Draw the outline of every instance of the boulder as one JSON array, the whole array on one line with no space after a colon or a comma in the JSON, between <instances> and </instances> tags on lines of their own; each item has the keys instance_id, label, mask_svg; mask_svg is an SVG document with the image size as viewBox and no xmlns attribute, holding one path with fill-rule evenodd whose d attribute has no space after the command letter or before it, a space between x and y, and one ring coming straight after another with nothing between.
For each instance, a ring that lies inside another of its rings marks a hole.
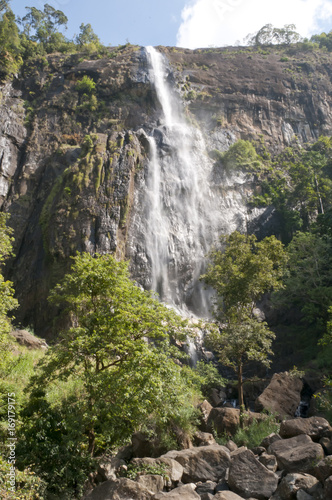
<instances>
[{"instance_id":1,"label":"boulder","mask_svg":"<svg viewBox=\"0 0 332 500\"><path fill-rule=\"evenodd\" d=\"M205 446L215 444L217 444L212 434L210 433L198 431L194 434L193 439L193 441L195 446Z\"/></svg>"},{"instance_id":2,"label":"boulder","mask_svg":"<svg viewBox=\"0 0 332 500\"><path fill-rule=\"evenodd\" d=\"M320 439L319 442L322 446L327 456L328 455L332 455L332 439L328 437L324 437Z\"/></svg>"},{"instance_id":3,"label":"boulder","mask_svg":"<svg viewBox=\"0 0 332 500\"><path fill-rule=\"evenodd\" d=\"M296 500L314 500L314 497L310 495L303 490L299 490L296 495Z\"/></svg>"},{"instance_id":4,"label":"boulder","mask_svg":"<svg viewBox=\"0 0 332 500\"><path fill-rule=\"evenodd\" d=\"M235 493L231 491L220 491L222 492L218 492L213 498L213 500L242 500L243 497L241 497Z\"/></svg>"},{"instance_id":5,"label":"boulder","mask_svg":"<svg viewBox=\"0 0 332 500\"><path fill-rule=\"evenodd\" d=\"M332 475L332 456L327 456L319 462L318 463L318 464L314 466L312 473L317 479L323 483L328 477Z\"/></svg>"},{"instance_id":6,"label":"boulder","mask_svg":"<svg viewBox=\"0 0 332 500\"><path fill-rule=\"evenodd\" d=\"M26 330L16 329L18 330L13 330L10 334L18 343L19 344L28 348L29 349L45 349L45 351L48 347L47 343L42 339L40 339L36 337L32 334Z\"/></svg>"},{"instance_id":7,"label":"boulder","mask_svg":"<svg viewBox=\"0 0 332 500\"><path fill-rule=\"evenodd\" d=\"M206 493L214 495L212 494L214 494L217 483L212 481L207 481L203 483L201 482L197 483L196 488L196 492L201 496Z\"/></svg>"},{"instance_id":8,"label":"boulder","mask_svg":"<svg viewBox=\"0 0 332 500\"><path fill-rule=\"evenodd\" d=\"M226 444L226 446L229 450L230 452L234 451L238 449L238 447L232 440L228 440Z\"/></svg>"},{"instance_id":9,"label":"boulder","mask_svg":"<svg viewBox=\"0 0 332 500\"><path fill-rule=\"evenodd\" d=\"M267 469L275 473L278 467L278 466L276 457L274 455L270 455L266 453L262 453L258 458L259 462L263 464Z\"/></svg>"},{"instance_id":10,"label":"boulder","mask_svg":"<svg viewBox=\"0 0 332 500\"><path fill-rule=\"evenodd\" d=\"M212 445L193 448L185 450L175 451L171 451L161 457L162 458L170 458L175 460L183 466L184 472L183 470L182 482L187 483L203 481L204 482L209 480L216 481L223 478L227 469L230 464L230 455L229 451L226 447L218 445Z\"/></svg>"},{"instance_id":11,"label":"boulder","mask_svg":"<svg viewBox=\"0 0 332 500\"><path fill-rule=\"evenodd\" d=\"M156 494L153 498L153 500L161 500L165 499L170 500L201 500L201 498L195 491L195 484L187 484L174 489L169 492L161 492ZM138 500L139 497L133 497Z\"/></svg>"},{"instance_id":12,"label":"boulder","mask_svg":"<svg viewBox=\"0 0 332 500\"><path fill-rule=\"evenodd\" d=\"M117 472L119 471L120 467L126 464L126 462L125 461L115 457L110 457L112 458L102 460L99 464L97 472L101 477L102 482L103 481L112 480L116 480L117 476Z\"/></svg>"},{"instance_id":13,"label":"boulder","mask_svg":"<svg viewBox=\"0 0 332 500\"><path fill-rule=\"evenodd\" d=\"M208 426L207 424L210 413L213 408L211 404L206 400L205 400L199 405L198 406L199 411L200 409L201 416L200 414L201 422L201 426L202 431L208 431Z\"/></svg>"},{"instance_id":14,"label":"boulder","mask_svg":"<svg viewBox=\"0 0 332 500\"><path fill-rule=\"evenodd\" d=\"M208 429L212 432L213 430L219 434L224 434L222 433L230 434L234 434L239 426L240 424L240 410L233 408L224 408L213 408L210 413L207 422Z\"/></svg>"},{"instance_id":15,"label":"boulder","mask_svg":"<svg viewBox=\"0 0 332 500\"><path fill-rule=\"evenodd\" d=\"M260 500L268 499L276 491L278 484L278 476L269 470L258 461L250 450L238 451L233 454L229 472L228 484L231 490L245 498L254 497Z\"/></svg>"},{"instance_id":16,"label":"boulder","mask_svg":"<svg viewBox=\"0 0 332 500\"><path fill-rule=\"evenodd\" d=\"M305 434L311 437L314 441L318 441L324 436L325 432L331 429L329 422L325 419L321 417L312 417L308 418L298 418L290 420L286 420L281 423L280 430L280 436L283 438L290 438L301 434Z\"/></svg>"},{"instance_id":17,"label":"boulder","mask_svg":"<svg viewBox=\"0 0 332 500\"><path fill-rule=\"evenodd\" d=\"M282 439L280 435L275 433L271 433L271 434L263 439L260 445L261 446L265 448L267 450L271 444Z\"/></svg>"},{"instance_id":18,"label":"boulder","mask_svg":"<svg viewBox=\"0 0 332 500\"><path fill-rule=\"evenodd\" d=\"M277 459L279 469L284 469L288 472L306 473L310 473L313 469L314 464L324 458L324 451L320 444L313 442L309 436L302 434L295 437L274 442L269 447L268 452L275 455Z\"/></svg>"},{"instance_id":19,"label":"boulder","mask_svg":"<svg viewBox=\"0 0 332 500\"><path fill-rule=\"evenodd\" d=\"M261 412L261 411L266 410L278 415L281 418L290 418L294 417L296 410L299 405L301 398L301 391L303 386L303 382L300 378L292 376L287 372L274 374L270 383L259 397L255 400L255 411Z\"/></svg>"},{"instance_id":20,"label":"boulder","mask_svg":"<svg viewBox=\"0 0 332 500\"><path fill-rule=\"evenodd\" d=\"M256 446L258 447L251 448L251 450L254 454L259 456L266 452L266 451L265 447L260 446Z\"/></svg>"},{"instance_id":21,"label":"boulder","mask_svg":"<svg viewBox=\"0 0 332 500\"><path fill-rule=\"evenodd\" d=\"M151 493L156 493L163 490L164 486L164 479L163 477L159 475L150 474L146 474L144 475L140 475L134 480L136 481L141 485L148 489Z\"/></svg>"},{"instance_id":22,"label":"boulder","mask_svg":"<svg viewBox=\"0 0 332 500\"><path fill-rule=\"evenodd\" d=\"M171 484L175 484L181 481L183 473L183 468L181 464L175 460L170 458L162 457L156 459L147 457L143 458L135 458L130 462L135 465L139 468L145 465L153 466L157 466L161 464L165 466L165 470Z\"/></svg>"},{"instance_id":23,"label":"boulder","mask_svg":"<svg viewBox=\"0 0 332 500\"><path fill-rule=\"evenodd\" d=\"M152 493L144 486L135 481L125 478L121 478L114 481L111 480L104 482L96 488L86 496L85 495L84 500L130 500L134 499L147 500L152 500L154 494Z\"/></svg>"},{"instance_id":24,"label":"boulder","mask_svg":"<svg viewBox=\"0 0 332 500\"><path fill-rule=\"evenodd\" d=\"M154 447L153 443L149 437L145 434L141 432L137 432L133 434L131 439L132 443L132 449L134 457L138 457L140 458L152 456L154 451Z\"/></svg>"},{"instance_id":25,"label":"boulder","mask_svg":"<svg viewBox=\"0 0 332 500\"><path fill-rule=\"evenodd\" d=\"M332 475L326 479L324 483L324 490L325 498L328 499L332 499Z\"/></svg>"},{"instance_id":26,"label":"boulder","mask_svg":"<svg viewBox=\"0 0 332 500\"><path fill-rule=\"evenodd\" d=\"M319 481L314 477L308 474L301 474L294 473L290 474L287 474L281 481L275 493L275 496L280 498L283 500L291 500L295 498L298 491L301 490L308 494L312 491L315 486Z\"/></svg>"}]
</instances>

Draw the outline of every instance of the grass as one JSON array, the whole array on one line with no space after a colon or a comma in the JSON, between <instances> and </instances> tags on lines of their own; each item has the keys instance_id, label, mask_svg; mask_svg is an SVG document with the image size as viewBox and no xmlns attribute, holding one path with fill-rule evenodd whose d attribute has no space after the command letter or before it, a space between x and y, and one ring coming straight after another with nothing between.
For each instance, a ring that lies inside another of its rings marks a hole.
<instances>
[{"instance_id":1,"label":"grass","mask_svg":"<svg viewBox=\"0 0 332 500\"><path fill-rule=\"evenodd\" d=\"M246 425L242 428L238 428L236 432L233 436L225 435L217 436L216 441L220 444L225 445L230 438L239 446L246 446L250 449L259 446L263 439L272 433L279 433L280 425L276 420L275 415L269 414L263 420L259 421L254 419L252 423L248 425Z\"/></svg>"}]
</instances>

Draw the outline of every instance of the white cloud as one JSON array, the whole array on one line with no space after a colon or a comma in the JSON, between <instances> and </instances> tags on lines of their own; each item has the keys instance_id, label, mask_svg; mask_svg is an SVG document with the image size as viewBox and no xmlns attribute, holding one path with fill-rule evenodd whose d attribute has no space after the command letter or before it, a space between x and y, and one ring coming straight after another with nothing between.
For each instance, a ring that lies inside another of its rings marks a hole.
<instances>
[{"instance_id":1,"label":"white cloud","mask_svg":"<svg viewBox=\"0 0 332 500\"><path fill-rule=\"evenodd\" d=\"M276 27L281 27L287 24L295 24L298 32L303 36L309 36L314 33L320 33L319 24L332 17L332 0L219 0L192 0L187 2L182 11L182 21L177 34L177 46L192 48L231 45L243 40L249 33L257 32L260 28L269 23Z\"/></svg>"}]
</instances>

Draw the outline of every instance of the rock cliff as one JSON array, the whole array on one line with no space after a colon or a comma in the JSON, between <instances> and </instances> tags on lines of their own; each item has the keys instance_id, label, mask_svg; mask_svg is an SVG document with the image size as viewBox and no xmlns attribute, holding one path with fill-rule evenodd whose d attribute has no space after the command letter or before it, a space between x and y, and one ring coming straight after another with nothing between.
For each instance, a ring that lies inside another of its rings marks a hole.
<instances>
[{"instance_id":1,"label":"rock cliff","mask_svg":"<svg viewBox=\"0 0 332 500\"><path fill-rule=\"evenodd\" d=\"M69 257L77 251L116 252L119 257L130 258L132 274L145 288L151 286L149 253L144 246L144 213L142 197L147 185L151 155L150 135L159 140L160 156L170 155L163 127L161 105L151 80L146 52L143 48L127 45L110 49L108 58L86 60L78 55L50 55L26 64L18 78L2 87L0 97L0 203L3 209L11 214L10 223L15 231L15 257L7 266L6 275L13 280L20 304L16 316L21 325L32 325L39 334L46 337L51 335L50 319L53 313L47 303L48 290L61 278L70 265ZM205 142L205 156L214 149L224 151L238 139L263 140L273 153L288 144L296 137L299 142L314 141L319 135L332 133L331 94L331 55L323 52L291 52L286 55L277 48L267 51L239 48L191 50L159 47L159 51L165 55L167 80L178 102L182 102L182 112L190 126L199 131ZM211 169L211 189L219 201L218 210L224 214L216 226L216 232L244 229L269 231L273 209L249 211L247 200L255 189L254 179L249 176L227 176L222 172L214 170L210 159ZM185 300L194 310L197 304L190 292L192 284L186 277L194 272L181 261ZM79 84L85 75L95 82L95 88L82 89Z\"/></svg>"}]
</instances>

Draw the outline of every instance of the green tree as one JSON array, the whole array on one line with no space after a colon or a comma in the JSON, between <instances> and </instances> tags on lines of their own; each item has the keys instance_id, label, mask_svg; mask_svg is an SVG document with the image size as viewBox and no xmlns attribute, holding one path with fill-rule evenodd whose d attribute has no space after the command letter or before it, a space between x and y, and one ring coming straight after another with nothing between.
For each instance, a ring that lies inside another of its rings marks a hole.
<instances>
[{"instance_id":1,"label":"green tree","mask_svg":"<svg viewBox=\"0 0 332 500\"><path fill-rule=\"evenodd\" d=\"M239 140L231 146L221 157L221 161L225 169L230 172L240 169L247 171L255 171L260 168L262 164L260 158L255 149L253 145L250 141Z\"/></svg>"},{"instance_id":2,"label":"green tree","mask_svg":"<svg viewBox=\"0 0 332 500\"><path fill-rule=\"evenodd\" d=\"M45 356L41 371L33 383L30 401L24 412L24 436L20 453L25 466L35 460L34 453L39 456L35 471L42 477L47 477L55 489L59 474L65 482L67 475L71 477L71 487L76 489L74 471L103 449L121 444L137 429L148 424L151 419L164 425L173 420L180 421L184 409L194 417L194 410L190 400L189 389L181 379L181 369L171 357L180 353L171 344L171 339L185 338L185 323L172 311L155 300L149 292L143 291L130 280L127 263L117 261L110 255L91 255L84 253L75 257L71 271L51 293L51 301L64 307L70 326L62 332L59 342ZM81 389L71 394L67 400L51 405L41 387L50 387L59 380L77 380L81 380ZM66 446L70 453L62 453Z\"/></svg>"},{"instance_id":3,"label":"green tree","mask_svg":"<svg viewBox=\"0 0 332 500\"><path fill-rule=\"evenodd\" d=\"M243 235L238 232L234 232L230 235L221 237L223 251L213 249L209 256L210 262L206 272L201 278L216 291L214 314L220 324L209 333L208 340L213 348L217 351L222 361L236 370L238 379L239 404L243 408L243 365L250 360L255 360L269 366L268 356L271 352L271 345L274 335L268 328L266 323L258 320L255 314L256 303L264 293L280 288L286 257L282 244L273 236L258 242L254 235Z\"/></svg>"},{"instance_id":4,"label":"green tree","mask_svg":"<svg viewBox=\"0 0 332 500\"><path fill-rule=\"evenodd\" d=\"M285 308L293 307L295 306L300 308L304 315L304 319L310 323L320 324L321 329L325 329L326 324L328 317L328 309L332 302L332 251L331 238L326 235L322 236L309 232L297 232L287 248L288 259L287 271L284 281L284 288L277 293L275 297L276 304Z\"/></svg>"},{"instance_id":5,"label":"green tree","mask_svg":"<svg viewBox=\"0 0 332 500\"><path fill-rule=\"evenodd\" d=\"M62 33L59 32L59 28L62 27L66 28L68 20L67 16L61 11L56 9L49 4L45 4L43 12L35 7L25 7L28 9L28 13L20 21L23 26L23 32L27 39L38 42L40 43L46 52L50 53L59 48L66 40Z\"/></svg>"},{"instance_id":6,"label":"green tree","mask_svg":"<svg viewBox=\"0 0 332 500\"><path fill-rule=\"evenodd\" d=\"M276 28L271 24L266 24L254 35L249 35L247 38L249 44L258 46L262 45L283 44L287 44L296 43L301 40L301 36L295 31L297 27L293 24L286 25L282 28Z\"/></svg>"},{"instance_id":7,"label":"green tree","mask_svg":"<svg viewBox=\"0 0 332 500\"><path fill-rule=\"evenodd\" d=\"M15 16L9 6L9 2L1 1L0 4L0 74L6 77L16 74L22 62L20 41L18 28L15 20Z\"/></svg>"},{"instance_id":8,"label":"green tree","mask_svg":"<svg viewBox=\"0 0 332 500\"><path fill-rule=\"evenodd\" d=\"M14 290L11 282L4 279L3 275L0 272L0 355L1 357L0 366L3 365L8 355L8 348L10 344L8 334L11 328L11 321L7 314L16 308L18 304L17 300L14 297ZM11 235L13 231L6 225L6 223L8 216L3 213L0 213L0 269L4 262L12 253L12 245L13 239Z\"/></svg>"},{"instance_id":9,"label":"green tree","mask_svg":"<svg viewBox=\"0 0 332 500\"><path fill-rule=\"evenodd\" d=\"M99 38L93 30L91 25L90 23L86 24L82 23L80 27L80 31L79 35L77 35L76 39L76 43L82 48L86 47L92 44L97 48L100 47L100 42Z\"/></svg>"}]
</instances>

